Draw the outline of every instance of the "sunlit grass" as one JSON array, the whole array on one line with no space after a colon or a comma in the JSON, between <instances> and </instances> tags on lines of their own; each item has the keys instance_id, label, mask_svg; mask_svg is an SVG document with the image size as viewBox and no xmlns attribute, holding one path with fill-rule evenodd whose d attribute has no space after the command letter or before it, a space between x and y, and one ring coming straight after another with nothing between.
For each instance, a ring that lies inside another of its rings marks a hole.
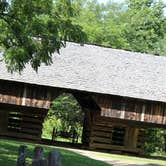
<instances>
[{"instance_id":1,"label":"sunlit grass","mask_svg":"<svg viewBox=\"0 0 166 166\"><path fill-rule=\"evenodd\" d=\"M18 148L21 145L26 145L27 147L27 166L31 166L32 159L33 155L33 151L35 146L35 144L26 143L13 141L5 140L0 140L0 166L12 166L16 165L17 156ZM55 150L59 151L61 155L62 166L101 166L109 166L106 163L97 161L81 155L70 151L61 149L59 148L55 148L50 146L46 146L42 145L42 146L44 149L44 155L46 159L49 151Z\"/></svg>"},{"instance_id":2,"label":"sunlit grass","mask_svg":"<svg viewBox=\"0 0 166 166\"><path fill-rule=\"evenodd\" d=\"M166 160L166 156L162 156L163 158L165 157L165 159L161 160L162 159L154 159L143 157L139 157L124 155L113 154L107 153L91 152L90 151L91 157L107 159L107 160L109 159L118 161L130 164L145 164L149 165L149 164L153 166L166 166Z\"/></svg>"}]
</instances>

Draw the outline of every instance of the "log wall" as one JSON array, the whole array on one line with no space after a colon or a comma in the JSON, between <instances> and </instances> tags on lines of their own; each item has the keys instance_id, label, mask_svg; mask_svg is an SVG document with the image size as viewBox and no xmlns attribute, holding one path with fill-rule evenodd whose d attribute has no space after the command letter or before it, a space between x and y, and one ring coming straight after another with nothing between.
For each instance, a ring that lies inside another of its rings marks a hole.
<instances>
[{"instance_id":1,"label":"log wall","mask_svg":"<svg viewBox=\"0 0 166 166\"><path fill-rule=\"evenodd\" d=\"M4 124L0 125L0 136L2 137L6 137L18 139L24 139L28 140L39 141L41 138L42 131L43 125L42 127L45 118L47 114L48 110L46 109L37 108L20 106L5 104L0 104L0 114L3 114L3 118L2 118L1 119L1 123L3 123ZM3 121L2 121L2 119L3 119L5 120Z\"/></svg>"},{"instance_id":2,"label":"log wall","mask_svg":"<svg viewBox=\"0 0 166 166\"><path fill-rule=\"evenodd\" d=\"M101 116L108 117L117 118L121 119L134 121L141 122L152 123L157 124L166 125L166 105L165 103L149 101L145 101L133 99L119 97L111 96L96 96L98 95L94 96L94 99L101 109Z\"/></svg>"},{"instance_id":3,"label":"log wall","mask_svg":"<svg viewBox=\"0 0 166 166\"><path fill-rule=\"evenodd\" d=\"M46 87L37 85L33 85L27 84L0 80L0 137L9 137L36 141L41 139L42 130L43 126L42 126L47 113L50 108L52 100L57 97L60 93L62 91L55 89L53 89L49 87Z\"/></svg>"},{"instance_id":4,"label":"log wall","mask_svg":"<svg viewBox=\"0 0 166 166\"><path fill-rule=\"evenodd\" d=\"M20 83L5 81L0 80L0 103L11 104L15 105L19 105L29 107L41 108L48 109L50 108L51 101L55 98L60 94L60 90L49 88L51 87L47 87L36 85L32 85L28 84Z\"/></svg>"},{"instance_id":5,"label":"log wall","mask_svg":"<svg viewBox=\"0 0 166 166\"><path fill-rule=\"evenodd\" d=\"M102 117L99 115L94 115L92 124L91 128L90 141L89 147L92 149L97 149L118 151L127 152L137 153L141 153L143 152L142 148L144 143L144 129L135 127L136 126L128 126L127 122L126 124L119 122L118 123L111 120L111 118L108 118Z\"/></svg>"}]
</instances>

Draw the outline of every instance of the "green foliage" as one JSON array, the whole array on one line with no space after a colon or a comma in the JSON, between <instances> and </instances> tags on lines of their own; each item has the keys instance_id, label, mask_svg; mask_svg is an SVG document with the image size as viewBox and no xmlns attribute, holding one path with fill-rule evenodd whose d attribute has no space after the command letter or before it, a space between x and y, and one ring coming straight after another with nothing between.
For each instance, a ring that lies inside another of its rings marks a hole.
<instances>
[{"instance_id":1,"label":"green foliage","mask_svg":"<svg viewBox=\"0 0 166 166\"><path fill-rule=\"evenodd\" d=\"M79 9L80 15L76 17L75 21L81 25L83 29L87 34L88 38L88 42L93 43L109 46L113 48L117 48L135 51L150 53L164 55L165 53L162 42L166 33L166 18L163 13L164 4L161 0L157 2L153 0L129 0L121 4L110 1L105 5L99 4L96 0L88 1L78 0L74 0L78 3L75 3Z\"/></svg>"},{"instance_id":2,"label":"green foliage","mask_svg":"<svg viewBox=\"0 0 166 166\"><path fill-rule=\"evenodd\" d=\"M71 0L56 1L50 0L43 0L39 1L33 0L12 0L9 2L4 0L0 0L0 46L3 47L4 54L3 55L9 71L22 71L26 64L29 63L36 71L41 64L44 63L49 66L52 62L52 55L55 51L59 52L59 49L63 46L65 46L65 41L67 40L79 42L85 42L86 36L79 25L73 24L72 20L72 16L74 16L74 10L71 6Z\"/></svg>"},{"instance_id":3,"label":"green foliage","mask_svg":"<svg viewBox=\"0 0 166 166\"><path fill-rule=\"evenodd\" d=\"M64 93L55 100L53 101L52 105L52 109L49 113L48 116L52 116L53 115L58 119L60 119L63 123L63 125L64 129L68 130L68 127L71 126L73 127L77 125L77 123L78 123L82 124L83 120L83 112L82 112L80 107L78 103L72 95Z\"/></svg>"},{"instance_id":4,"label":"green foliage","mask_svg":"<svg viewBox=\"0 0 166 166\"><path fill-rule=\"evenodd\" d=\"M158 42L159 42L161 38L162 40L166 31L165 27L166 25L166 19L163 14L163 11L164 5L162 1L156 2L153 0L140 0L142 1L135 0L131 0L127 2L129 7L127 11L124 13L127 21L125 27L125 39L126 37L128 44L129 42L129 49L132 50L142 52L147 52L156 54L160 54L155 46L159 47Z\"/></svg>"},{"instance_id":5,"label":"green foliage","mask_svg":"<svg viewBox=\"0 0 166 166\"><path fill-rule=\"evenodd\" d=\"M156 152L159 154L163 152L166 152L166 130L162 129L157 129L157 128L155 129L148 129L146 130L146 134L145 138L146 138L145 146L144 148L146 153L148 154Z\"/></svg>"},{"instance_id":6,"label":"green foliage","mask_svg":"<svg viewBox=\"0 0 166 166\"><path fill-rule=\"evenodd\" d=\"M55 126L56 131L68 131L71 129L75 128L75 129L79 135L79 139L80 139L82 134L82 130L84 114L75 98L72 95L63 93L65 94L63 94L61 95L53 101L51 110L49 110L48 115L43 125L43 136L41 137L50 138L51 138L53 129Z\"/></svg>"},{"instance_id":7,"label":"green foliage","mask_svg":"<svg viewBox=\"0 0 166 166\"><path fill-rule=\"evenodd\" d=\"M55 116L49 116L51 117L47 117L45 120L43 124L42 137L43 138L51 139L52 137L53 128L55 127L57 130L62 130L63 126L62 124L63 124L61 120L56 118Z\"/></svg>"}]
</instances>

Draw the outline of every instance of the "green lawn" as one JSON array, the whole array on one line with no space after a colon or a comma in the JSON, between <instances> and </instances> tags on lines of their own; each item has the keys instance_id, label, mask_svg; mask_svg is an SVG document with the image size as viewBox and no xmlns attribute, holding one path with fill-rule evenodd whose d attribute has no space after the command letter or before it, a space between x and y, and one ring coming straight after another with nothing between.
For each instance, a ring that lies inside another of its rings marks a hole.
<instances>
[{"instance_id":1,"label":"green lawn","mask_svg":"<svg viewBox=\"0 0 166 166\"><path fill-rule=\"evenodd\" d=\"M91 155L91 157L100 157L100 158L102 157L104 159L110 159L126 163L131 164L140 164L145 165L160 166L166 166L166 156L162 156L163 159L162 160L160 159L147 158L143 157L138 157L132 156L122 155L114 154L104 153L92 152ZM156 155L155 157L157 157Z\"/></svg>"},{"instance_id":2,"label":"green lawn","mask_svg":"<svg viewBox=\"0 0 166 166\"><path fill-rule=\"evenodd\" d=\"M18 142L9 140L0 140L0 166L15 166L16 164L18 147L21 145L26 145L27 147L27 166L31 166L33 151L33 150L35 146L34 144ZM53 150L57 150L61 153L62 165L63 166L109 166L109 165L103 162L97 161L81 155L73 152L70 150L60 148L56 148L52 146L47 146L41 145L44 149L44 156L47 157L48 152ZM119 161L123 163L134 164L143 164L149 166L149 164L153 166L166 166L166 157L165 155L165 160L160 160L145 158L131 156L121 155L112 154L88 151L84 151L80 150L89 156L96 158L102 158L105 160L110 160Z\"/></svg>"},{"instance_id":3,"label":"green lawn","mask_svg":"<svg viewBox=\"0 0 166 166\"><path fill-rule=\"evenodd\" d=\"M4 140L0 140L0 166L15 166L16 164L17 157L17 153L19 145L26 145L27 147L27 166L31 166L31 163L33 154L34 144L18 142L14 141ZM42 146L44 149L44 156L46 157L49 151L53 150L57 150L61 153L62 165L63 166L108 166L108 164L94 160L89 158L75 153L70 151L56 148L46 146Z\"/></svg>"}]
</instances>

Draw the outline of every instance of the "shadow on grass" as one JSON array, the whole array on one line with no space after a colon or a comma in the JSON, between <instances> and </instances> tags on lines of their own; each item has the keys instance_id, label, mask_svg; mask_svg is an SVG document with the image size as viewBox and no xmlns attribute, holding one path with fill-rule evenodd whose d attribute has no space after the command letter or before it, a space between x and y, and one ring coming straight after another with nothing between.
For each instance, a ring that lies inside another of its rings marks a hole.
<instances>
[{"instance_id":1,"label":"shadow on grass","mask_svg":"<svg viewBox=\"0 0 166 166\"><path fill-rule=\"evenodd\" d=\"M33 154L33 150L35 146L35 144L26 143L13 141L4 140L0 140L0 166L12 166L16 165L17 158L18 148L20 145L26 145L27 147L27 166L30 166L31 164ZM45 146L42 146L44 150L44 155L46 159L47 156L49 151L56 150L60 152L61 153L62 165L63 166L68 166L72 165L73 166L108 166L110 165L103 162L95 160L89 158L73 152L65 150L50 147L43 145Z\"/></svg>"}]
</instances>

